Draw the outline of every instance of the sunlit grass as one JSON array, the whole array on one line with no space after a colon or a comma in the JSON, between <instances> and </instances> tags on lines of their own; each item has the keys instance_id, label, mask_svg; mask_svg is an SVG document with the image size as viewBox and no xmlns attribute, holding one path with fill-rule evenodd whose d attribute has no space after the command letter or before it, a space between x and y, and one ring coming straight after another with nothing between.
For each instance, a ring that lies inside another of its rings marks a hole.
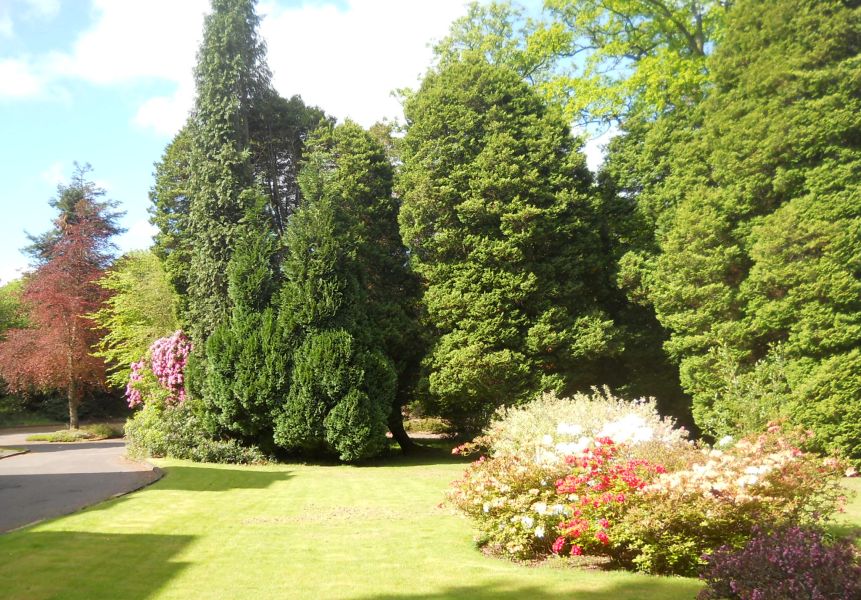
<instances>
[{"instance_id":1,"label":"sunlit grass","mask_svg":"<svg viewBox=\"0 0 861 600\"><path fill-rule=\"evenodd\" d=\"M416 460L394 459L363 467L299 465L233 467L160 460L166 477L149 488L89 510L0 537L0 596L9 599L277 598L424 599L463 598L619 600L691 599L700 587L696 580L541 566L526 566L486 557L474 545L469 522L440 506L447 483L458 476L463 466L442 454Z\"/></svg>"}]
</instances>

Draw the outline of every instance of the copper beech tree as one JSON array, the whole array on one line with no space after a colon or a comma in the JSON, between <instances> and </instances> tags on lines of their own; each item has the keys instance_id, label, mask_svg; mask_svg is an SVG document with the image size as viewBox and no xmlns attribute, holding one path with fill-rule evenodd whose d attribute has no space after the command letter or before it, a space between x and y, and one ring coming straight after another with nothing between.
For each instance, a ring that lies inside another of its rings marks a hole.
<instances>
[{"instance_id":1,"label":"copper beech tree","mask_svg":"<svg viewBox=\"0 0 861 600\"><path fill-rule=\"evenodd\" d=\"M11 393L24 393L34 391L64 391L68 399L70 428L78 428L78 409L83 399L94 392L105 388L105 365L103 360L91 355L102 334L89 316L100 308L107 292L96 283L103 276L111 256L110 237L119 231L115 221L119 214L112 211L115 202L99 200L104 191L84 179L86 168L79 168L71 185L60 187L58 197L50 203L60 211L53 230L41 236L32 238L34 243L30 250L38 265L25 279L22 300L28 312L30 328L9 330L0 345L0 375Z\"/></svg>"}]
</instances>

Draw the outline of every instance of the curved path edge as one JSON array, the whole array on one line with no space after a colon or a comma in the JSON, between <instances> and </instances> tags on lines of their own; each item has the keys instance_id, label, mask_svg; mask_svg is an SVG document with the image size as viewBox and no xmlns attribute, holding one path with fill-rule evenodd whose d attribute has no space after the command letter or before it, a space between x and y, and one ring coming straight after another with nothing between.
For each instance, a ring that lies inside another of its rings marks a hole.
<instances>
[{"instance_id":1,"label":"curved path edge","mask_svg":"<svg viewBox=\"0 0 861 600\"><path fill-rule=\"evenodd\" d=\"M165 473L150 462L129 460L125 455L125 443L121 440L64 443L26 442L26 436L34 433L34 429L0 430L0 446L27 451L0 460L0 534L30 526L48 519L70 514L141 489L159 480Z\"/></svg>"}]
</instances>

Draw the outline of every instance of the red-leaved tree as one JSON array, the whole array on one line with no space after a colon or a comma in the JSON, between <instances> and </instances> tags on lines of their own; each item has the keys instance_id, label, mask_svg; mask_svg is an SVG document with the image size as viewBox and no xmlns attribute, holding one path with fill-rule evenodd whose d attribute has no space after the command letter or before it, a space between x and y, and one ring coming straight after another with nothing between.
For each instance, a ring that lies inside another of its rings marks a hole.
<instances>
[{"instance_id":1,"label":"red-leaved tree","mask_svg":"<svg viewBox=\"0 0 861 600\"><path fill-rule=\"evenodd\" d=\"M116 203L97 200L103 192L83 179L87 169L79 168L73 183L67 187L60 187L58 198L51 203L61 211L52 231L33 240L31 250L39 265L25 280L22 299L28 313L31 328L10 330L0 345L0 375L11 392L20 393L32 390L65 392L68 399L70 428L78 428L78 409L85 396L105 388L105 363L91 354L103 334L88 316L98 310L105 299L105 290L96 283L103 275L110 258L110 237L119 231L115 223L118 213L109 211Z\"/></svg>"}]
</instances>

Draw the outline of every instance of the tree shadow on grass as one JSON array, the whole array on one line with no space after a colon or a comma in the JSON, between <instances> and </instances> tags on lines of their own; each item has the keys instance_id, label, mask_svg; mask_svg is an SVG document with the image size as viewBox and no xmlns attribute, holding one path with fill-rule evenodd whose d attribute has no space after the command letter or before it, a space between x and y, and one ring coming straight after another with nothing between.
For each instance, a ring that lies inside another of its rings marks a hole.
<instances>
[{"instance_id":1,"label":"tree shadow on grass","mask_svg":"<svg viewBox=\"0 0 861 600\"><path fill-rule=\"evenodd\" d=\"M208 463L166 467L162 478L150 487L155 490L174 490L208 492L219 492L237 489L262 489L267 488L276 483L290 479L293 475L289 471L281 470L265 470L253 467L235 467Z\"/></svg>"},{"instance_id":2,"label":"tree shadow on grass","mask_svg":"<svg viewBox=\"0 0 861 600\"><path fill-rule=\"evenodd\" d=\"M108 599L143 600L152 596L180 572L188 563L172 560L193 541L195 536L138 534L105 534L81 532L37 532L26 530L0 537L0 596L7 600L26 600L48 598L61 598L65 600L89 600Z\"/></svg>"},{"instance_id":3,"label":"tree shadow on grass","mask_svg":"<svg viewBox=\"0 0 861 600\"><path fill-rule=\"evenodd\" d=\"M466 585L450 587L442 591L429 593L413 592L398 594L373 594L361 597L355 600L559 600L559 591L552 591L534 586L510 586L498 585ZM603 590L586 590L578 591L572 596L579 600L666 600L676 598L693 598L699 588L697 583L691 582L688 586L669 581L653 580L643 580L634 582L619 582L609 583Z\"/></svg>"}]
</instances>

